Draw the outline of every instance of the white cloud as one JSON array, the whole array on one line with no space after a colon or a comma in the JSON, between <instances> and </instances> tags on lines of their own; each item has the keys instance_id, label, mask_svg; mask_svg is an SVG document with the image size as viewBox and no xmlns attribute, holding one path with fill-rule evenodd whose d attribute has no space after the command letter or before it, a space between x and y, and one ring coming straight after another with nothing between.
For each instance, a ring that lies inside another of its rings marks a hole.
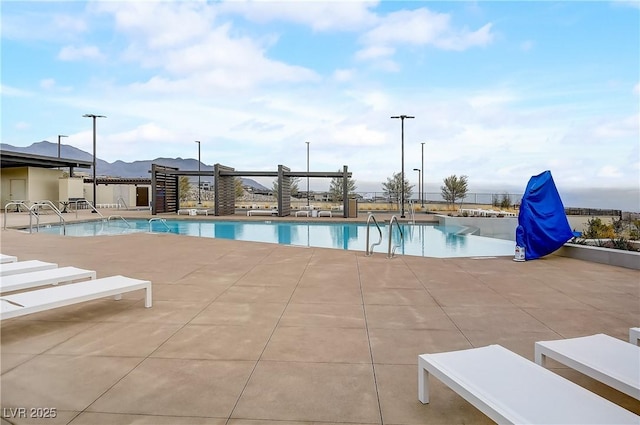
<instances>
[{"instance_id":1,"label":"white cloud","mask_svg":"<svg viewBox=\"0 0 640 425\"><path fill-rule=\"evenodd\" d=\"M186 2L169 3L157 2L110 2L101 5L101 12L113 14L117 27L128 39L124 55L125 60L138 63L145 68L157 69L158 73L143 82L134 82L131 87L149 92L155 91L164 92L192 91L201 95L206 95L221 89L226 91L251 88L260 84L312 82L319 81L320 77L312 70L268 58L268 49L276 40L271 34L255 39L243 34L229 22L220 22L215 7L204 3Z\"/></svg>"},{"instance_id":2,"label":"white cloud","mask_svg":"<svg viewBox=\"0 0 640 425\"><path fill-rule=\"evenodd\" d=\"M15 128L18 130L25 130L30 128L31 126L29 123L22 121L15 123Z\"/></svg>"},{"instance_id":3,"label":"white cloud","mask_svg":"<svg viewBox=\"0 0 640 425\"><path fill-rule=\"evenodd\" d=\"M526 40L520 44L520 48L521 50L527 52L534 48L535 43L531 40Z\"/></svg>"},{"instance_id":4,"label":"white cloud","mask_svg":"<svg viewBox=\"0 0 640 425\"><path fill-rule=\"evenodd\" d=\"M83 33L87 31L87 25L85 19L81 17L61 14L55 14L52 19L53 23L57 29L63 31L67 34L71 33L74 34L78 34Z\"/></svg>"},{"instance_id":5,"label":"white cloud","mask_svg":"<svg viewBox=\"0 0 640 425\"><path fill-rule=\"evenodd\" d=\"M9 86L2 84L0 84L0 93L2 96L19 97L26 97L33 96L33 93L29 91Z\"/></svg>"},{"instance_id":6,"label":"white cloud","mask_svg":"<svg viewBox=\"0 0 640 425\"><path fill-rule=\"evenodd\" d=\"M640 95L640 83L637 83L633 88L633 94L638 95Z\"/></svg>"},{"instance_id":7,"label":"white cloud","mask_svg":"<svg viewBox=\"0 0 640 425\"><path fill-rule=\"evenodd\" d=\"M333 74L333 78L335 81L343 83L351 81L355 76L356 72L354 69L336 69Z\"/></svg>"},{"instance_id":8,"label":"white cloud","mask_svg":"<svg viewBox=\"0 0 640 425\"><path fill-rule=\"evenodd\" d=\"M640 2L637 0L613 0L613 4L615 5L626 6L635 8L640 9Z\"/></svg>"},{"instance_id":9,"label":"white cloud","mask_svg":"<svg viewBox=\"0 0 640 425\"><path fill-rule=\"evenodd\" d=\"M361 60L369 60L374 59L385 58L391 56L395 53L395 49L391 47L383 46L370 46L356 52L356 59Z\"/></svg>"},{"instance_id":10,"label":"white cloud","mask_svg":"<svg viewBox=\"0 0 640 425\"><path fill-rule=\"evenodd\" d=\"M104 57L100 50L97 46L84 46L80 47L72 46L64 46L60 51L58 55L58 59L65 61L97 60L102 60Z\"/></svg>"},{"instance_id":11,"label":"white cloud","mask_svg":"<svg viewBox=\"0 0 640 425\"><path fill-rule=\"evenodd\" d=\"M40 81L40 87L46 90L52 89L55 85L56 84L54 79L52 78L47 78L49 79L44 79Z\"/></svg>"},{"instance_id":12,"label":"white cloud","mask_svg":"<svg viewBox=\"0 0 640 425\"><path fill-rule=\"evenodd\" d=\"M598 139L608 139L623 138L637 136L640 132L640 114L636 114L625 118L613 120L603 121L594 125L591 130L593 135Z\"/></svg>"},{"instance_id":13,"label":"white cloud","mask_svg":"<svg viewBox=\"0 0 640 425\"><path fill-rule=\"evenodd\" d=\"M132 40L141 41L144 48L155 50L185 46L198 40L209 32L211 24L215 19L214 7L209 7L203 2L194 1L180 2L130 1L132 2L102 2L97 4L97 11L113 15L116 30L120 31L130 36Z\"/></svg>"},{"instance_id":14,"label":"white cloud","mask_svg":"<svg viewBox=\"0 0 640 425\"><path fill-rule=\"evenodd\" d=\"M14 40L36 40L49 42L63 40L69 41L82 34L87 31L87 25L84 16L58 13L50 13L45 5L41 8L32 7L27 11L22 10L17 13L10 8L3 4L1 29L3 38Z\"/></svg>"},{"instance_id":15,"label":"white cloud","mask_svg":"<svg viewBox=\"0 0 640 425\"><path fill-rule=\"evenodd\" d=\"M247 19L253 22L264 23L275 21L290 22L311 27L315 31L346 31L353 32L370 26L376 22L378 18L371 10L376 7L379 1L297 1L275 2L267 0L265 1L225 1L220 6L220 12L226 14L240 14Z\"/></svg>"},{"instance_id":16,"label":"white cloud","mask_svg":"<svg viewBox=\"0 0 640 425\"><path fill-rule=\"evenodd\" d=\"M413 10L403 10L392 13L381 19L377 26L363 35L362 42L368 46L384 46L405 44L420 46L431 45L446 50L464 50L470 47L487 45L494 39L491 32L492 24L488 23L476 31L470 31L465 28L456 30L451 23L451 15L433 12L425 8Z\"/></svg>"},{"instance_id":17,"label":"white cloud","mask_svg":"<svg viewBox=\"0 0 640 425\"><path fill-rule=\"evenodd\" d=\"M623 174L617 167L609 165L605 165L598 170L597 175L598 177L607 178L618 178L623 176Z\"/></svg>"}]
</instances>

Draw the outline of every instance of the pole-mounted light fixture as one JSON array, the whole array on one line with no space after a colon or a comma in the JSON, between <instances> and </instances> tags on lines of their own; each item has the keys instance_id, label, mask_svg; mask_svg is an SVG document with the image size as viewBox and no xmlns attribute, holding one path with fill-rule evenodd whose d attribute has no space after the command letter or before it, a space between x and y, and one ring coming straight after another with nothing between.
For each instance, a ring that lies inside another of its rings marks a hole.
<instances>
[{"instance_id":1,"label":"pole-mounted light fixture","mask_svg":"<svg viewBox=\"0 0 640 425\"><path fill-rule=\"evenodd\" d=\"M106 118L106 116L93 114L84 114L83 117L92 118L93 124L93 162L92 166L93 170L93 208L92 212L95 213L96 204L97 200L96 196L96 118Z\"/></svg>"},{"instance_id":2,"label":"pole-mounted light fixture","mask_svg":"<svg viewBox=\"0 0 640 425\"><path fill-rule=\"evenodd\" d=\"M69 137L66 135L58 135L58 150L57 154L58 158L61 158L61 138L64 137Z\"/></svg>"},{"instance_id":3,"label":"pole-mounted light fixture","mask_svg":"<svg viewBox=\"0 0 640 425\"><path fill-rule=\"evenodd\" d=\"M418 188L419 194L421 191L421 169L418 168L414 168L413 170L418 172ZM420 198L419 199L420 201Z\"/></svg>"},{"instance_id":4,"label":"pole-mounted light fixture","mask_svg":"<svg viewBox=\"0 0 640 425\"><path fill-rule=\"evenodd\" d=\"M404 194L405 190L404 189L404 119L411 119L415 118L414 116L404 115L397 116L391 116L392 119L401 119L401 159L402 163L401 170L401 218L405 218L404 207L404 201L405 203Z\"/></svg>"},{"instance_id":5,"label":"pole-mounted light fixture","mask_svg":"<svg viewBox=\"0 0 640 425\"><path fill-rule=\"evenodd\" d=\"M201 143L200 141L196 141L194 142L198 144L198 194L198 206L201 206L201 178L200 174L201 170L201 155L200 157L201 151Z\"/></svg>"}]
</instances>

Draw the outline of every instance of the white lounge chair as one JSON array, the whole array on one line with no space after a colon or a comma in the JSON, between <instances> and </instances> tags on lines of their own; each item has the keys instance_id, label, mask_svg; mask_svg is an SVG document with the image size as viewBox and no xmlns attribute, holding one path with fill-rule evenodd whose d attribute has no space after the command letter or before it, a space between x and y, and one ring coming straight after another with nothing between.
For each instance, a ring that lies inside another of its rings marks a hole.
<instances>
[{"instance_id":1,"label":"white lounge chair","mask_svg":"<svg viewBox=\"0 0 640 425\"><path fill-rule=\"evenodd\" d=\"M96 272L92 270L87 270L74 267L63 267L53 269L3 276L0 277L0 293L4 293L48 285L56 285L60 283L84 279L96 279Z\"/></svg>"},{"instance_id":2,"label":"white lounge chair","mask_svg":"<svg viewBox=\"0 0 640 425\"><path fill-rule=\"evenodd\" d=\"M31 272L35 271L53 269L59 266L55 263L50 263L37 260L30 260L26 261L22 261L10 263L0 264L0 276L7 276L15 274Z\"/></svg>"},{"instance_id":3,"label":"white lounge chair","mask_svg":"<svg viewBox=\"0 0 640 425\"><path fill-rule=\"evenodd\" d=\"M640 347L632 345L625 341L603 334L596 334L591 336L551 341L535 342L535 362L544 367L546 358L551 358L582 373L606 384L630 396L640 400Z\"/></svg>"},{"instance_id":4,"label":"white lounge chair","mask_svg":"<svg viewBox=\"0 0 640 425\"><path fill-rule=\"evenodd\" d=\"M150 308L152 304L152 291L151 282L118 275L84 282L75 283L47 288L0 297L0 319L2 320L52 309L97 299L112 296L120 299L122 293L143 289L146 289L145 307Z\"/></svg>"},{"instance_id":5,"label":"white lounge chair","mask_svg":"<svg viewBox=\"0 0 640 425\"><path fill-rule=\"evenodd\" d=\"M266 215L270 216L279 214L277 209L272 209L270 210L248 210L247 212L247 216L260 215Z\"/></svg>"},{"instance_id":6,"label":"white lounge chair","mask_svg":"<svg viewBox=\"0 0 640 425\"><path fill-rule=\"evenodd\" d=\"M493 420L501 424L638 424L640 420L639 416L498 345L491 345L486 347L442 353L418 355L418 399L423 403L429 403L428 383L429 374L432 374Z\"/></svg>"},{"instance_id":7,"label":"white lounge chair","mask_svg":"<svg viewBox=\"0 0 640 425\"><path fill-rule=\"evenodd\" d=\"M332 217L332 212L327 210L323 210L318 212L318 217Z\"/></svg>"},{"instance_id":8,"label":"white lounge chair","mask_svg":"<svg viewBox=\"0 0 640 425\"><path fill-rule=\"evenodd\" d=\"M311 212L310 210L300 210L295 212L295 217L303 216L308 217L310 216Z\"/></svg>"},{"instance_id":9,"label":"white lounge chair","mask_svg":"<svg viewBox=\"0 0 640 425\"><path fill-rule=\"evenodd\" d=\"M638 328L630 328L629 331L629 342L635 345L640 345L640 327Z\"/></svg>"},{"instance_id":10,"label":"white lounge chair","mask_svg":"<svg viewBox=\"0 0 640 425\"><path fill-rule=\"evenodd\" d=\"M10 263L15 262L17 262L17 257L15 256L0 254L0 264Z\"/></svg>"}]
</instances>

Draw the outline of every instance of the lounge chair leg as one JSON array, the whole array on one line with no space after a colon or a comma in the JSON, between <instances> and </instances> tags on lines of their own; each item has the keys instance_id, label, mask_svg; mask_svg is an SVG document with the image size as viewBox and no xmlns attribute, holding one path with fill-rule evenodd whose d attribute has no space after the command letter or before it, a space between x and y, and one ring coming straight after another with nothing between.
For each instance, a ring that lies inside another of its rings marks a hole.
<instances>
[{"instance_id":1,"label":"lounge chair leg","mask_svg":"<svg viewBox=\"0 0 640 425\"><path fill-rule=\"evenodd\" d=\"M419 364L418 369L418 391L419 401L424 404L429 404L429 374L427 370Z\"/></svg>"},{"instance_id":2,"label":"lounge chair leg","mask_svg":"<svg viewBox=\"0 0 640 425\"><path fill-rule=\"evenodd\" d=\"M546 363L546 356L541 352L540 348L536 345L535 344L534 355L534 361L539 365L544 367Z\"/></svg>"},{"instance_id":3,"label":"lounge chair leg","mask_svg":"<svg viewBox=\"0 0 640 425\"><path fill-rule=\"evenodd\" d=\"M145 307L148 308L152 307L152 289L151 285L148 285L145 290Z\"/></svg>"},{"instance_id":4,"label":"lounge chair leg","mask_svg":"<svg viewBox=\"0 0 640 425\"><path fill-rule=\"evenodd\" d=\"M122 298L122 294L118 294L114 296L114 299L117 300L121 300Z\"/></svg>"}]
</instances>

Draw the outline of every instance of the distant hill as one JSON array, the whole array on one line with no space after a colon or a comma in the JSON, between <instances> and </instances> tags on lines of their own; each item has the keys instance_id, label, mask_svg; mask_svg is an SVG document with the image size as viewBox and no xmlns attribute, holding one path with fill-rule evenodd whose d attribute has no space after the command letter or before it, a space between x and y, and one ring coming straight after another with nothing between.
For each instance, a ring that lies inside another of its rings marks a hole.
<instances>
[{"instance_id":1,"label":"distant hill","mask_svg":"<svg viewBox=\"0 0 640 425\"><path fill-rule=\"evenodd\" d=\"M151 163L153 163L165 166L174 167L187 171L194 171L198 170L198 161L194 159L170 158L158 158L151 160L145 160L130 162L125 162L120 160L110 163L96 158L96 174L100 176L118 177L125 178L150 178ZM58 144L45 141L33 143L33 144L27 147L18 147L7 144L0 143L0 149L8 151L26 153L38 155L57 157L58 153ZM75 159L89 161L93 161L93 155L72 146L61 144L61 158ZM270 190L254 180L242 177L243 185L252 187L257 190L266 191ZM201 163L200 168L203 171L208 171L213 172L214 167ZM197 177L191 177L192 180L197 181Z\"/></svg>"}]
</instances>

